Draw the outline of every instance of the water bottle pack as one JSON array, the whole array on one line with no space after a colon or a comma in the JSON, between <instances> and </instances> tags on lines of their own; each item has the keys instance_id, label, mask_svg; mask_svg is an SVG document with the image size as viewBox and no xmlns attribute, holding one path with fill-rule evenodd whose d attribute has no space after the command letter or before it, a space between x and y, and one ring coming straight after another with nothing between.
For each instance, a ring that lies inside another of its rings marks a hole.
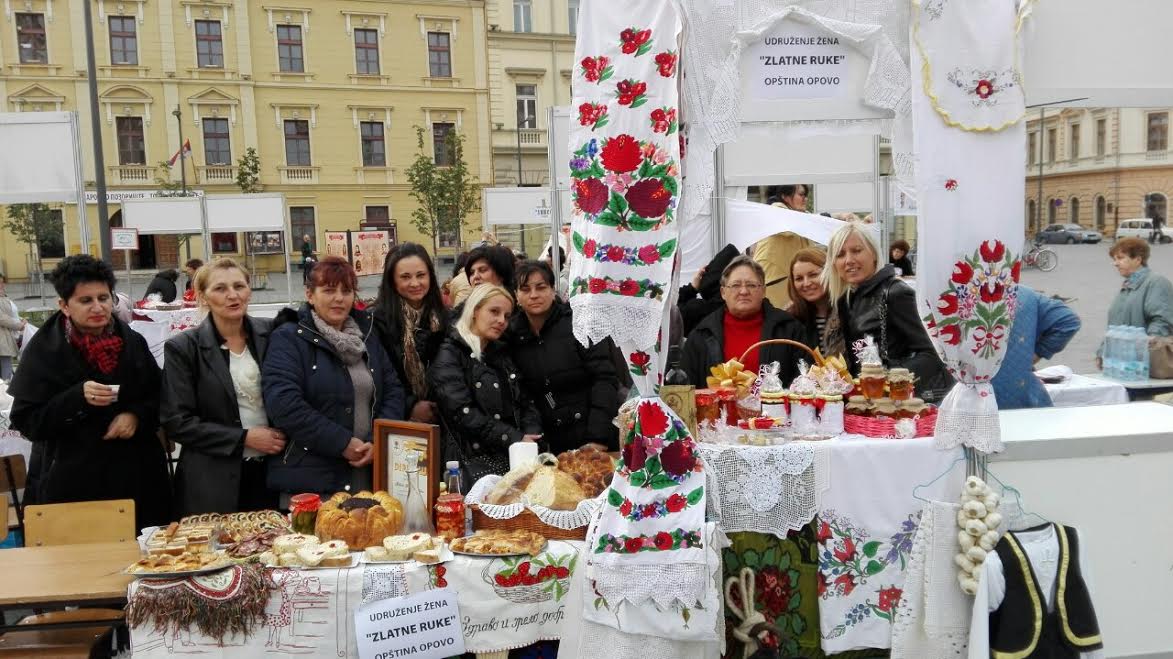
<instances>
[{"instance_id":1,"label":"water bottle pack","mask_svg":"<svg viewBox=\"0 0 1173 659\"><path fill-rule=\"evenodd\" d=\"M1103 353L1103 371L1106 376L1123 381L1136 381L1149 379L1149 360L1148 337L1144 328L1128 326L1110 326L1106 335Z\"/></svg>"}]
</instances>

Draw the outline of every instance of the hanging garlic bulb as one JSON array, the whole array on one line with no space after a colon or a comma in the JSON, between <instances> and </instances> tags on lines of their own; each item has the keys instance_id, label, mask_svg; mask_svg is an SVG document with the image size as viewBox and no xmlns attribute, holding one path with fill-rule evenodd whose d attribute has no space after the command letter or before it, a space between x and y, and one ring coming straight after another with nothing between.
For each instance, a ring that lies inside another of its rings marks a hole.
<instances>
[{"instance_id":1,"label":"hanging garlic bulb","mask_svg":"<svg viewBox=\"0 0 1173 659\"><path fill-rule=\"evenodd\" d=\"M979 586L979 579L984 561L996 545L1000 535L997 529L1003 521L1002 515L997 511L1001 498L982 479L971 475L966 480L961 497L961 507L957 513L959 551L954 560L959 569L957 577L960 589L968 595L975 595Z\"/></svg>"}]
</instances>

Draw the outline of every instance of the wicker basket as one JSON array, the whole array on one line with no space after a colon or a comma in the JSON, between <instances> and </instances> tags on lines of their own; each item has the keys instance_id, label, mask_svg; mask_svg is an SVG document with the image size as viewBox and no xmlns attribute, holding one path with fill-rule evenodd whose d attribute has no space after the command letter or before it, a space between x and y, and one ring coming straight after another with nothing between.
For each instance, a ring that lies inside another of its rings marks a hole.
<instances>
[{"instance_id":1,"label":"wicker basket","mask_svg":"<svg viewBox=\"0 0 1173 659\"><path fill-rule=\"evenodd\" d=\"M823 357L818 349L813 349L802 343L787 339L771 339L758 342L752 345L744 351L739 360L743 364L751 352L765 346L774 345L786 345L803 350L809 354L817 366L823 366L825 362Z\"/></svg>"},{"instance_id":2,"label":"wicker basket","mask_svg":"<svg viewBox=\"0 0 1173 659\"><path fill-rule=\"evenodd\" d=\"M473 530L490 530L494 529L509 530L521 529L534 532L550 540L585 540L587 528L584 526L576 529L566 530L546 524L539 519L536 514L529 510L524 510L519 514L511 518L503 519L495 519L482 512L478 504L471 504Z\"/></svg>"},{"instance_id":3,"label":"wicker basket","mask_svg":"<svg viewBox=\"0 0 1173 659\"><path fill-rule=\"evenodd\" d=\"M844 418L844 431L849 434L863 435L872 438L896 438L895 426L897 421L891 419L870 417L852 414L846 414ZM934 408L930 413L918 417L915 422L917 438L934 436L937 417L937 412Z\"/></svg>"}]
</instances>

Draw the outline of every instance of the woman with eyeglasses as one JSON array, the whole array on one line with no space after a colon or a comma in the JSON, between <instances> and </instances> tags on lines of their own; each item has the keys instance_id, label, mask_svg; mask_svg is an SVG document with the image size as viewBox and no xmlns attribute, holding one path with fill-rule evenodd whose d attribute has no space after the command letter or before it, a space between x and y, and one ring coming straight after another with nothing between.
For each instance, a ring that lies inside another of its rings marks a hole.
<instances>
[{"instance_id":1,"label":"woman with eyeglasses","mask_svg":"<svg viewBox=\"0 0 1173 659\"><path fill-rule=\"evenodd\" d=\"M720 283L724 307L713 312L700 322L688 336L683 349L682 366L695 386L704 387L711 366L733 359L738 359L753 344L766 339L788 339L807 344L813 341L804 325L790 314L774 307L765 297L765 273L761 265L748 257L740 256L731 261L722 273ZM781 366L780 375L786 385L798 375L797 363L806 353L794 347L783 345L771 345L749 353L743 363L747 371L757 373L761 364L777 361Z\"/></svg>"}]
</instances>

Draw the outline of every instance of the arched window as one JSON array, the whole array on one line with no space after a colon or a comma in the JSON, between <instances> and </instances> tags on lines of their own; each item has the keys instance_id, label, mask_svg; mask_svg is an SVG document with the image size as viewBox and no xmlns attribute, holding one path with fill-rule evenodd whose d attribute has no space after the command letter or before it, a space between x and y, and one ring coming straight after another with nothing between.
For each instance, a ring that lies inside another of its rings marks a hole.
<instances>
[{"instance_id":1,"label":"arched window","mask_svg":"<svg viewBox=\"0 0 1173 659\"><path fill-rule=\"evenodd\" d=\"M1166 195L1159 193L1152 193L1146 196L1145 211L1145 217L1148 218L1160 217L1167 220L1168 218L1167 206L1168 204Z\"/></svg>"},{"instance_id":2,"label":"arched window","mask_svg":"<svg viewBox=\"0 0 1173 659\"><path fill-rule=\"evenodd\" d=\"M1037 226L1038 222L1036 201L1032 199L1027 202L1027 210L1026 225L1035 227L1036 231L1039 227Z\"/></svg>"},{"instance_id":3,"label":"arched window","mask_svg":"<svg viewBox=\"0 0 1173 659\"><path fill-rule=\"evenodd\" d=\"M1069 201L1069 222L1073 224L1080 224L1080 203L1078 197L1071 197Z\"/></svg>"},{"instance_id":4,"label":"arched window","mask_svg":"<svg viewBox=\"0 0 1173 659\"><path fill-rule=\"evenodd\" d=\"M1059 203L1059 200L1052 198L1048 200L1047 217L1047 224L1050 225L1055 224L1057 220L1057 211Z\"/></svg>"},{"instance_id":5,"label":"arched window","mask_svg":"<svg viewBox=\"0 0 1173 659\"><path fill-rule=\"evenodd\" d=\"M1095 228L1102 231L1105 227L1106 219L1106 203L1105 199L1102 195L1098 195L1095 199L1094 218Z\"/></svg>"}]
</instances>

